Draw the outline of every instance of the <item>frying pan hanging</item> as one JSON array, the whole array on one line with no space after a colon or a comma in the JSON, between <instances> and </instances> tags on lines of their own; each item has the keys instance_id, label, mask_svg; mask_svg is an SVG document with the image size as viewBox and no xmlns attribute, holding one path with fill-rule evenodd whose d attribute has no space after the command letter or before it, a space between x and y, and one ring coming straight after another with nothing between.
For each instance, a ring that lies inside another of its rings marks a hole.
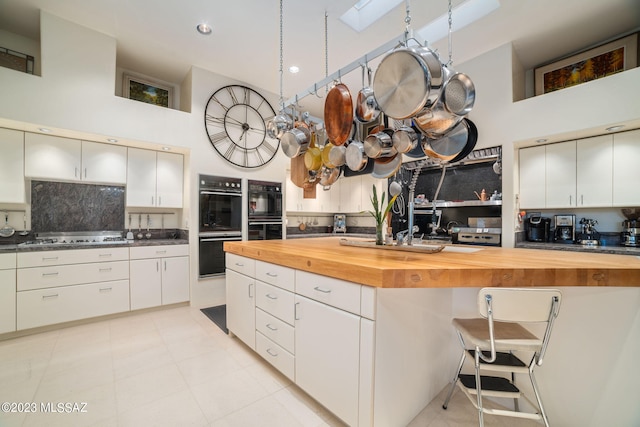
<instances>
[{"instance_id":1,"label":"frying pan hanging","mask_svg":"<svg viewBox=\"0 0 640 427\"><path fill-rule=\"evenodd\" d=\"M353 104L351 95L346 85L338 83L328 93L325 101L324 110L324 119L326 132L330 142L336 145L342 145L348 140L353 124Z\"/></svg>"}]
</instances>

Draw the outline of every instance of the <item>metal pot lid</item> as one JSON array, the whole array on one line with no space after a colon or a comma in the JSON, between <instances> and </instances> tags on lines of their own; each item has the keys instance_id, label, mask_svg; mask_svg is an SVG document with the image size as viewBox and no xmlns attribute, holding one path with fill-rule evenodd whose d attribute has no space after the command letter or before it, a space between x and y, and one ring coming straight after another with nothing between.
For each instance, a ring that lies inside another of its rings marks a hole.
<instances>
[{"instance_id":1,"label":"metal pot lid","mask_svg":"<svg viewBox=\"0 0 640 427\"><path fill-rule=\"evenodd\" d=\"M356 172L364 169L367 165L368 159L364 151L363 143L359 141L351 141L346 148L345 158L347 167L351 170Z\"/></svg>"},{"instance_id":2,"label":"metal pot lid","mask_svg":"<svg viewBox=\"0 0 640 427\"><path fill-rule=\"evenodd\" d=\"M329 139L334 145L342 145L348 140L353 124L353 104L350 92L346 85L339 83L330 90L325 100L324 111L324 120L326 132Z\"/></svg>"},{"instance_id":3,"label":"metal pot lid","mask_svg":"<svg viewBox=\"0 0 640 427\"><path fill-rule=\"evenodd\" d=\"M402 119L412 117L425 106L430 90L430 73L424 61L413 52L407 49L398 49L385 56L376 70L373 85L374 95L379 108L388 116L395 119Z\"/></svg>"}]
</instances>

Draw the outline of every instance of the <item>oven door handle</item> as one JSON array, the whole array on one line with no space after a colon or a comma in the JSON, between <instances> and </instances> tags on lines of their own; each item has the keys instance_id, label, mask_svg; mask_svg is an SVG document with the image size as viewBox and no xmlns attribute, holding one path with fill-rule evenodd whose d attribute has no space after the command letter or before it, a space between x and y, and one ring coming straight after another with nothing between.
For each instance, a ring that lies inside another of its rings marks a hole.
<instances>
[{"instance_id":1,"label":"oven door handle","mask_svg":"<svg viewBox=\"0 0 640 427\"><path fill-rule=\"evenodd\" d=\"M200 238L199 241L202 242L207 242L226 241L238 241L242 240L242 237L221 237L219 238Z\"/></svg>"},{"instance_id":2,"label":"oven door handle","mask_svg":"<svg viewBox=\"0 0 640 427\"><path fill-rule=\"evenodd\" d=\"M241 193L231 192L222 192L210 191L200 190L200 194L203 195L209 195L232 196L241 197L242 195Z\"/></svg>"},{"instance_id":3,"label":"oven door handle","mask_svg":"<svg viewBox=\"0 0 640 427\"><path fill-rule=\"evenodd\" d=\"M250 226L253 225L282 225L283 222L281 221L249 221L248 225Z\"/></svg>"}]
</instances>

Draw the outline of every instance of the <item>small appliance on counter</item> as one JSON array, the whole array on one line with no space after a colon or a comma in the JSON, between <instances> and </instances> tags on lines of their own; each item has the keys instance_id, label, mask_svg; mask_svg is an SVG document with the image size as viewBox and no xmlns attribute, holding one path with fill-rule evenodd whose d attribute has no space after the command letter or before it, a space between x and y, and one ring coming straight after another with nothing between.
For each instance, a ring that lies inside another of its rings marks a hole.
<instances>
[{"instance_id":1,"label":"small appliance on counter","mask_svg":"<svg viewBox=\"0 0 640 427\"><path fill-rule=\"evenodd\" d=\"M576 224L575 215L555 215L554 219L555 225L554 241L557 243L568 243L573 244L575 241L575 226Z\"/></svg>"},{"instance_id":2,"label":"small appliance on counter","mask_svg":"<svg viewBox=\"0 0 640 427\"><path fill-rule=\"evenodd\" d=\"M334 217L334 223L333 232L336 233L346 233L346 215L342 214L335 214Z\"/></svg>"},{"instance_id":3,"label":"small appliance on counter","mask_svg":"<svg viewBox=\"0 0 640 427\"><path fill-rule=\"evenodd\" d=\"M527 240L531 242L550 242L550 225L551 221L550 218L542 217L540 213L531 213L529 217L525 221Z\"/></svg>"},{"instance_id":4,"label":"small appliance on counter","mask_svg":"<svg viewBox=\"0 0 640 427\"><path fill-rule=\"evenodd\" d=\"M622 222L623 228L621 234L621 243L623 246L634 247L640 247L640 220L634 219L628 219Z\"/></svg>"},{"instance_id":5,"label":"small appliance on counter","mask_svg":"<svg viewBox=\"0 0 640 427\"><path fill-rule=\"evenodd\" d=\"M600 236L598 232L594 227L597 223L597 221L593 219L582 218L580 221L580 225L582 225L582 232L578 234L577 242L585 246L596 246L600 244L599 240Z\"/></svg>"}]
</instances>

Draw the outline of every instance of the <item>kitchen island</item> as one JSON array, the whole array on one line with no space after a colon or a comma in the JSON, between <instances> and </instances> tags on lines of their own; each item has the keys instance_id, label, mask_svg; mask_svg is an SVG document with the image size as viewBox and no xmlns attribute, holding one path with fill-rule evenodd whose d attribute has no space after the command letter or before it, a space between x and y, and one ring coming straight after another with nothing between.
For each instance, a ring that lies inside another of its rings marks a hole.
<instances>
[{"instance_id":1,"label":"kitchen island","mask_svg":"<svg viewBox=\"0 0 640 427\"><path fill-rule=\"evenodd\" d=\"M476 298L478 288L486 286L523 287L562 287L563 302L544 365L537 377L552 425L637 425L640 418L635 385L640 378L633 359L640 350L640 258L632 256L486 247L448 246L441 252L431 254L342 246L339 237L325 238L224 243L227 254L227 305L229 329L313 397L350 425L401 426L408 424L451 380L460 353L451 322L452 317L472 317L477 315ZM249 296L242 318L246 320L254 313L242 338L229 316L236 312L237 303L230 293ZM278 338L268 335L278 320L282 332L286 327L293 337L290 346L279 346ZM290 316L270 308L274 298L288 306ZM273 360L272 354L286 355L288 367ZM241 283L248 284L249 291L236 292ZM519 382L525 393L531 392L524 379Z\"/></svg>"}]
</instances>

